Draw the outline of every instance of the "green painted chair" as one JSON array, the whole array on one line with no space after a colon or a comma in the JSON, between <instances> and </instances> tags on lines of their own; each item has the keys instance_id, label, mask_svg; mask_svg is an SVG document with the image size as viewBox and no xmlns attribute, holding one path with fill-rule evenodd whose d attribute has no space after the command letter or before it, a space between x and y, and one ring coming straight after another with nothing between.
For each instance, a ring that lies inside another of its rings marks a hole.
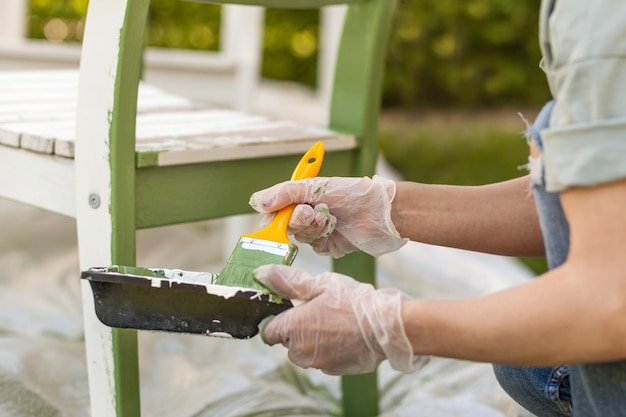
<instances>
[{"instance_id":1,"label":"green painted chair","mask_svg":"<svg viewBox=\"0 0 626 417\"><path fill-rule=\"evenodd\" d=\"M0 161L36 169L41 178L51 179L46 187L21 189L23 201L38 200L36 204L77 217L80 270L96 266L135 264L136 229L218 218L250 212L247 202L250 193L288 178L296 162L312 143L323 140L327 148L321 175L361 176L374 174L377 155L377 123L385 55L395 7L395 0L236 0L231 3L288 8L318 8L333 4L349 3L340 43L327 128L309 127L286 121L276 121L231 111L206 108L141 83L142 54L149 0L90 0L82 49L79 79L64 72L45 75L56 95L77 86L78 94L72 109L57 105L56 114L47 113L36 125L16 123L9 127L19 131L12 150L0 150ZM137 331L109 328L96 319L90 286L83 281L85 331L92 413L93 417L140 416ZM378 395L376 374L342 377L344 416L378 416ZM369 282L375 282L375 260L358 252L334 262L334 269ZM0 77L0 84L11 85L10 75ZM0 145L6 145L12 136L0 136ZM32 169L24 169L24 175L31 175ZM27 193L38 193L36 199Z\"/></svg>"}]
</instances>

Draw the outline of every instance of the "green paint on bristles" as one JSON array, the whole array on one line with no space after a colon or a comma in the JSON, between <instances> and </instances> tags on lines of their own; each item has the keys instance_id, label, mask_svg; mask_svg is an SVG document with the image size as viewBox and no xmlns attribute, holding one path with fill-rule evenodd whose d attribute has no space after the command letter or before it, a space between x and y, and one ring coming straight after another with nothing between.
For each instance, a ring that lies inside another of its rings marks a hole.
<instances>
[{"instance_id":1,"label":"green paint on bristles","mask_svg":"<svg viewBox=\"0 0 626 417\"><path fill-rule=\"evenodd\" d=\"M255 279L253 272L256 268L263 265L272 264L291 265L298 250L297 246L293 244L285 245L286 249L283 254L273 253L260 249L260 245L246 245L256 247L253 249L243 247L244 241L240 240L233 251L226 265L216 279L215 284L220 285L248 288L261 291L265 293L276 295Z\"/></svg>"}]
</instances>

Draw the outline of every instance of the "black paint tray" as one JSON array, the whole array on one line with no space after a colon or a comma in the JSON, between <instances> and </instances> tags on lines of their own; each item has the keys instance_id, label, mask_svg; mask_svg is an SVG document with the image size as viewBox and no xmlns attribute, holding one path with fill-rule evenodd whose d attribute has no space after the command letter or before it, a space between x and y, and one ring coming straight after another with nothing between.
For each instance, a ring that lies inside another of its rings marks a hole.
<instances>
[{"instance_id":1,"label":"black paint tray","mask_svg":"<svg viewBox=\"0 0 626 417\"><path fill-rule=\"evenodd\" d=\"M251 338L258 333L258 325L266 317L276 315L293 306L291 301L253 289L216 285L211 283L217 274L164 269L155 269L120 266L92 268L81 273L81 278L89 281L93 292L96 315L101 322L110 327L177 332L243 339Z\"/></svg>"}]
</instances>

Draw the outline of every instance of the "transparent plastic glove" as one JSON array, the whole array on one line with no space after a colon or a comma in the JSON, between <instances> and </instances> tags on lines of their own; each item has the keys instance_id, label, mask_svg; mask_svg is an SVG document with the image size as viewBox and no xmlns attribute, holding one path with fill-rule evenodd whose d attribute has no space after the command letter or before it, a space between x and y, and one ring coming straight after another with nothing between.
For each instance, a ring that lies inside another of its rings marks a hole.
<instances>
[{"instance_id":1,"label":"transparent plastic glove","mask_svg":"<svg viewBox=\"0 0 626 417\"><path fill-rule=\"evenodd\" d=\"M359 374L372 371L387 358L394 369L408 373L417 370L427 362L427 358L415 356L405 332L401 314L401 303L407 296L395 289L375 289L372 285L361 283L345 275L329 272L314 276L298 269L282 265L265 265L254 270L256 278L274 291L287 297L305 302L261 323L260 328L264 342L271 345L280 343L288 349L289 360L303 368L313 367L331 375Z\"/></svg>"},{"instance_id":2,"label":"transparent plastic glove","mask_svg":"<svg viewBox=\"0 0 626 417\"><path fill-rule=\"evenodd\" d=\"M338 258L348 253L360 250L374 256L378 256L399 249L409 240L400 236L391 220L391 204L395 196L396 182L377 176L370 178L317 177L299 181L287 181L257 192L251 196L250 205L259 212L269 214L262 222L268 224L273 212L292 203L298 204L290 220L288 231L300 242L310 244L318 254L331 256Z\"/></svg>"}]
</instances>

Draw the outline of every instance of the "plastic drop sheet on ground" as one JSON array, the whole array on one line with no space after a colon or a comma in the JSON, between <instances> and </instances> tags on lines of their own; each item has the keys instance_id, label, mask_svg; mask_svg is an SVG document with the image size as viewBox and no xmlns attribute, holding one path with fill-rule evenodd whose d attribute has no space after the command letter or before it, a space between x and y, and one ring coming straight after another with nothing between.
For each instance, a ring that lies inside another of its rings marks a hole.
<instances>
[{"instance_id":1,"label":"plastic drop sheet on ground","mask_svg":"<svg viewBox=\"0 0 626 417\"><path fill-rule=\"evenodd\" d=\"M83 338L79 277L74 220L5 200L0 200L0 215L3 231L0 241L0 416L23 417L88 417L89 397ZM340 409L339 379L313 370L302 370L291 365L282 346L266 347L258 337L245 341L153 332L139 332L142 414L149 417L337 416ZM381 417L515 417L522 413L499 387L489 365L434 358L425 368L411 375L397 373L384 364L379 369ZM529 278L529 273L513 260L411 243L398 252L379 259L379 285L395 286L416 297L457 297L477 295L515 285ZM215 272L223 265L224 223L213 221L138 232L138 265ZM316 272L329 268L313 253L302 247L295 265Z\"/></svg>"}]
</instances>

